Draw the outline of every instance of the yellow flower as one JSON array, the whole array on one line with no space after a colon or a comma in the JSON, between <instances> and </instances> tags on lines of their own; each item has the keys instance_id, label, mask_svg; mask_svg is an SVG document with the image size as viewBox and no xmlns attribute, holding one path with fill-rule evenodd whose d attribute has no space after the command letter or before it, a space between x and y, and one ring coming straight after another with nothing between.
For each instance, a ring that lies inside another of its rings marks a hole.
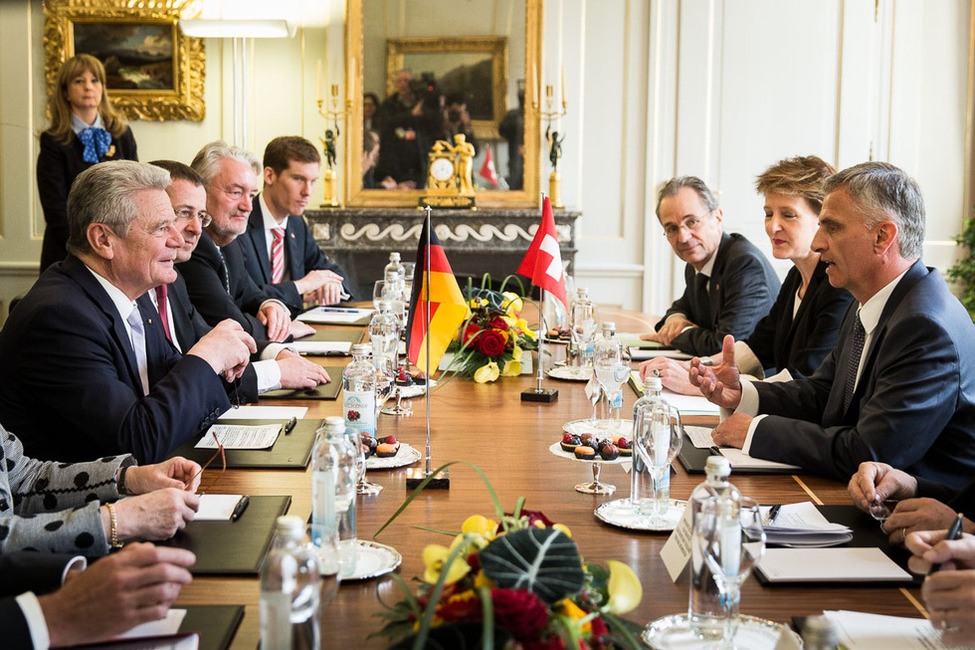
<instances>
[{"instance_id":1,"label":"yellow flower","mask_svg":"<svg viewBox=\"0 0 975 650\"><path fill-rule=\"evenodd\" d=\"M522 370L521 362L512 359L505 362L503 370L501 371L501 375L507 377L520 375Z\"/></svg>"},{"instance_id":2,"label":"yellow flower","mask_svg":"<svg viewBox=\"0 0 975 650\"><path fill-rule=\"evenodd\" d=\"M555 523L551 528L558 530L567 536L571 538L571 532L569 528L563 524L559 523Z\"/></svg>"},{"instance_id":3,"label":"yellow flower","mask_svg":"<svg viewBox=\"0 0 975 650\"><path fill-rule=\"evenodd\" d=\"M520 361L522 357L523 351L517 344L514 344L512 352L512 361Z\"/></svg>"},{"instance_id":4,"label":"yellow flower","mask_svg":"<svg viewBox=\"0 0 975 650\"><path fill-rule=\"evenodd\" d=\"M610 612L617 615L623 615L635 609L639 604L642 598L642 586L639 579L627 564L610 559L607 564L610 572L607 588L609 595L608 607Z\"/></svg>"},{"instance_id":5,"label":"yellow flower","mask_svg":"<svg viewBox=\"0 0 975 650\"><path fill-rule=\"evenodd\" d=\"M507 315L501 315L500 318L508 325L509 329L515 328L517 321L515 317Z\"/></svg>"},{"instance_id":6,"label":"yellow flower","mask_svg":"<svg viewBox=\"0 0 975 650\"><path fill-rule=\"evenodd\" d=\"M493 589L497 587L496 583L491 579L486 577L482 569L476 575L474 579L474 587L477 588L485 587L489 589Z\"/></svg>"},{"instance_id":7,"label":"yellow flower","mask_svg":"<svg viewBox=\"0 0 975 650\"><path fill-rule=\"evenodd\" d=\"M527 332L531 331L528 324L526 320L522 318L517 318L515 325L518 330L523 333L527 333Z\"/></svg>"},{"instance_id":8,"label":"yellow flower","mask_svg":"<svg viewBox=\"0 0 975 650\"><path fill-rule=\"evenodd\" d=\"M523 308L523 299L513 292L503 292L502 295L505 299L502 305L502 307L507 313L520 314Z\"/></svg>"},{"instance_id":9,"label":"yellow flower","mask_svg":"<svg viewBox=\"0 0 975 650\"><path fill-rule=\"evenodd\" d=\"M444 568L444 564L450 553L450 549L441 545L433 544L425 547L423 551L423 559L425 566L423 581L431 584L435 584ZM452 584L465 576L471 570L465 559L461 554L453 561L448 569L445 584Z\"/></svg>"},{"instance_id":10,"label":"yellow flower","mask_svg":"<svg viewBox=\"0 0 975 650\"><path fill-rule=\"evenodd\" d=\"M484 383L496 380L500 375L500 371L496 362L491 361L475 371L473 379L478 383Z\"/></svg>"},{"instance_id":11,"label":"yellow flower","mask_svg":"<svg viewBox=\"0 0 975 650\"><path fill-rule=\"evenodd\" d=\"M568 598L564 598L554 604L554 609L573 622L578 622L587 616L586 612L577 606L573 601ZM591 632L591 622L586 622L579 628L581 633L585 634Z\"/></svg>"},{"instance_id":12,"label":"yellow flower","mask_svg":"<svg viewBox=\"0 0 975 650\"><path fill-rule=\"evenodd\" d=\"M477 535L488 541L493 540L497 533L499 524L481 515L472 515L465 520L462 526L462 532L465 533Z\"/></svg>"}]
</instances>

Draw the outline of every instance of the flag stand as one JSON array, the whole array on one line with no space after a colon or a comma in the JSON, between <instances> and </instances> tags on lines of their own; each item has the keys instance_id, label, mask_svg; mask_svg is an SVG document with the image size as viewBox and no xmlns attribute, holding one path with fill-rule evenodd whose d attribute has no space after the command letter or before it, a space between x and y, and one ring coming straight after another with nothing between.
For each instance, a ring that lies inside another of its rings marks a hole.
<instances>
[{"instance_id":1,"label":"flag stand","mask_svg":"<svg viewBox=\"0 0 975 650\"><path fill-rule=\"evenodd\" d=\"M538 338L537 383L535 388L526 390L521 393L521 401L538 402L544 402L549 403L558 400L558 389L542 388L543 374L543 353L544 341L546 330L544 322L545 304L546 296L548 292L540 288L539 325Z\"/></svg>"},{"instance_id":2,"label":"flag stand","mask_svg":"<svg viewBox=\"0 0 975 650\"><path fill-rule=\"evenodd\" d=\"M449 469L445 469L436 476L431 479L432 472L431 463L431 443L430 382L432 371L430 364L430 325L431 321L430 308L431 239L431 207L427 204L425 221L426 233L426 245L423 274L426 299L424 312L425 324L425 331L426 377L424 394L426 405L426 428L425 465L423 469L415 468L408 469L406 473L406 488L408 492L416 489L429 479L423 488L444 490L449 489L450 484Z\"/></svg>"}]
</instances>

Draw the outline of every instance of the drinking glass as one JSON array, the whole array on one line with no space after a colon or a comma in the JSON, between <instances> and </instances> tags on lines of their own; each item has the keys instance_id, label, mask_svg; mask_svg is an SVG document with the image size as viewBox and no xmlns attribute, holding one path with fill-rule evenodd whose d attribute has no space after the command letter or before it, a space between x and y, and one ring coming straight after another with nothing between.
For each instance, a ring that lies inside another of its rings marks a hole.
<instances>
[{"instance_id":1,"label":"drinking glass","mask_svg":"<svg viewBox=\"0 0 975 650\"><path fill-rule=\"evenodd\" d=\"M385 280L379 280L374 282L373 297L373 301L374 307L378 312L382 298L383 290L385 286Z\"/></svg>"},{"instance_id":2,"label":"drinking glass","mask_svg":"<svg viewBox=\"0 0 975 650\"><path fill-rule=\"evenodd\" d=\"M613 401L628 377L629 373L629 367L623 363L618 349L599 350L594 355L593 364L596 378L606 399L607 404L610 408ZM593 408L592 419L595 424L597 418L596 411L597 400L593 400Z\"/></svg>"},{"instance_id":3,"label":"drinking glass","mask_svg":"<svg viewBox=\"0 0 975 650\"><path fill-rule=\"evenodd\" d=\"M650 515L650 525L659 524L661 519L660 499L658 487L666 471L670 471L670 466L682 447L683 431L679 411L675 408L659 401L638 415L638 421L634 423L634 444L637 452L651 475L653 486L652 509Z\"/></svg>"},{"instance_id":4,"label":"drinking glass","mask_svg":"<svg viewBox=\"0 0 975 650\"><path fill-rule=\"evenodd\" d=\"M743 498L739 501L725 497L712 497L702 502L700 513L695 516L694 541L711 571L722 598L725 610L721 650L735 650L734 639L740 619L738 613L741 585L750 573L753 566L761 559L765 549L765 537L759 505L753 499Z\"/></svg>"},{"instance_id":5,"label":"drinking glass","mask_svg":"<svg viewBox=\"0 0 975 650\"><path fill-rule=\"evenodd\" d=\"M593 362L589 354L590 345L596 333L599 321L597 309L594 303L587 301L573 301L571 311L569 315L572 341L574 347L580 355L583 367L591 367Z\"/></svg>"}]
</instances>

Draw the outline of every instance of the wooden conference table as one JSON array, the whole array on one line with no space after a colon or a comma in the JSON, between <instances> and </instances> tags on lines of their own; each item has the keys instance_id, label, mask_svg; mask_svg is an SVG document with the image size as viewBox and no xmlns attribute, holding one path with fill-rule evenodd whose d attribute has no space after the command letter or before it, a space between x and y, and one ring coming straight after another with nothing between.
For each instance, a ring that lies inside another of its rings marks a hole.
<instances>
[{"instance_id":1,"label":"wooden conference table","mask_svg":"<svg viewBox=\"0 0 975 650\"><path fill-rule=\"evenodd\" d=\"M686 611L688 595L687 578L672 583L658 554L668 535L628 531L600 523L592 511L604 501L629 495L629 479L620 466L603 467L601 480L618 486L615 495L586 495L573 490L575 484L592 480L591 464L562 459L548 452L549 446L560 439L564 422L589 416L591 408L581 383L545 379L545 385L559 389L559 400L550 404L520 402L520 392L534 385L534 376L521 376L482 385L458 376L431 396L433 467L455 460L474 462L488 475L505 510L510 512L519 496L527 497L526 508L543 511L551 520L568 525L584 559L604 564L610 558L628 563L640 577L645 592L640 606L626 618L643 624L669 614ZM398 572L408 582L423 573L422 550L429 543L449 544L449 538L412 527L418 525L440 530L458 530L467 516L479 513L494 519L491 498L477 474L465 465L452 466L450 491L425 491L376 541L395 547L404 557ZM752 576L744 586L740 612L787 623L793 615L815 615L827 608L917 617L923 614L916 589L861 586L763 586ZM323 611L323 647L382 648L390 644L384 637L366 640L366 636L381 626L377 594L390 603L402 599L394 582L389 577L342 584L336 599ZM255 648L259 640L259 579L255 577L199 577L183 589L176 605L246 604L246 613L231 647ZM849 505L845 484L809 475L787 476L732 475L732 481L744 494L765 503L790 503L808 500L827 505ZM290 513L306 518L311 512L311 471L227 470L208 485L209 492L293 496ZM358 537L367 541L406 499L405 469L369 471L369 480L385 487L379 496L358 499ZM413 400L414 416L379 416L379 435L392 435L422 450L425 438L425 406L423 398ZM639 314L603 309L602 320L615 320L618 331L648 331L651 323ZM341 414L341 398L337 401L264 401L260 403L309 406L308 419ZM671 483L671 498L685 499L704 476L687 474L676 461ZM629 412L635 399L632 389L624 388L624 412ZM689 423L705 423L708 418L697 418Z\"/></svg>"}]
</instances>

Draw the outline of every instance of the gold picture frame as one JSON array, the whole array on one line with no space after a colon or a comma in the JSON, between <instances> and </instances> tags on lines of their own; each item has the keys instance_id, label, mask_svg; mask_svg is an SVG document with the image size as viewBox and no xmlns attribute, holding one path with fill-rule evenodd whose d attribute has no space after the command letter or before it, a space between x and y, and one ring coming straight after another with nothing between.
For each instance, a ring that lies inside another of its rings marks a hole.
<instances>
[{"instance_id":1,"label":"gold picture frame","mask_svg":"<svg viewBox=\"0 0 975 650\"><path fill-rule=\"evenodd\" d=\"M180 120L201 121L205 116L204 90L205 54L203 39L187 37L179 30L177 22L188 8L197 7L195 0L155 0L148 2L133 3L128 0L45 0L44 9L46 16L44 41L46 58L45 75L49 96L54 92L58 73L64 61L78 53L92 54L106 66L108 81L106 85L114 106L128 118L152 121Z\"/></svg>"},{"instance_id":2,"label":"gold picture frame","mask_svg":"<svg viewBox=\"0 0 975 650\"><path fill-rule=\"evenodd\" d=\"M499 125L506 111L505 100L507 85L508 55L507 37L413 37L387 40L386 76L387 82L387 97L396 93L394 83L397 71L408 67L418 74L423 70L433 68L438 81L442 81L444 72L448 74L452 71L465 75L464 89L468 98L468 110L471 115L471 124L477 138L490 139L497 138ZM486 79L476 72L487 62L490 68L490 78ZM426 65L418 65L421 59Z\"/></svg>"}]
</instances>

